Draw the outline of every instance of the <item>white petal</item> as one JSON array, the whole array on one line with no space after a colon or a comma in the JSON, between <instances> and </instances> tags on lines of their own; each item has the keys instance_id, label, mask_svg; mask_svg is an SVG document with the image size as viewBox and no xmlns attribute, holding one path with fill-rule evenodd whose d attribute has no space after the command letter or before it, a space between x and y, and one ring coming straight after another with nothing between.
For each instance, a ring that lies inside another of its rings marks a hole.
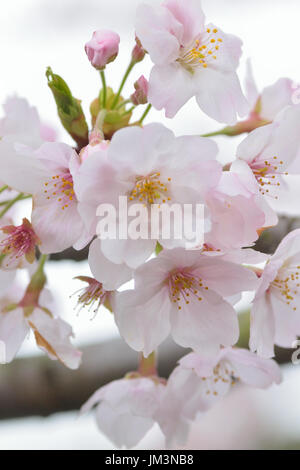
<instances>
[{"instance_id":1,"label":"white petal","mask_svg":"<svg viewBox=\"0 0 300 470\"><path fill-rule=\"evenodd\" d=\"M226 346L235 344L239 335L237 316L232 306L225 301L217 294L212 291L199 290L198 294L202 299L200 302L197 297L193 295L189 297L189 305L184 301L180 302L181 307L181 311L175 303L170 316L172 328L172 335L175 341L181 346L191 348L204 355L209 356L217 354L221 345Z\"/></svg>"},{"instance_id":2,"label":"white petal","mask_svg":"<svg viewBox=\"0 0 300 470\"><path fill-rule=\"evenodd\" d=\"M153 7L149 5L143 4L138 6L136 16L136 20L135 24L137 36L143 45L144 49L148 51L153 62L159 64L165 64L177 59L182 38L183 32L183 27L175 18L167 8L159 7Z\"/></svg>"},{"instance_id":3,"label":"white petal","mask_svg":"<svg viewBox=\"0 0 300 470\"><path fill-rule=\"evenodd\" d=\"M270 302L269 295L264 295L259 298L254 300L251 312L250 339L249 345L252 352L257 351L258 355L268 358L274 356L275 323L272 307Z\"/></svg>"},{"instance_id":4,"label":"white petal","mask_svg":"<svg viewBox=\"0 0 300 470\"><path fill-rule=\"evenodd\" d=\"M60 318L54 318L47 313L40 309L35 309L33 313L28 318L28 322L35 334L37 344L41 349L45 351L52 360L59 360L66 366L71 369L77 369L81 362L81 352L75 349L75 347L71 344L70 339L73 335L71 326Z\"/></svg>"},{"instance_id":5,"label":"white petal","mask_svg":"<svg viewBox=\"0 0 300 470\"><path fill-rule=\"evenodd\" d=\"M5 362L9 363L12 361L20 348L25 338L29 331L29 329L25 320L22 308L17 308L17 309L4 313L0 313L0 342L2 341L5 345Z\"/></svg>"},{"instance_id":6,"label":"white petal","mask_svg":"<svg viewBox=\"0 0 300 470\"><path fill-rule=\"evenodd\" d=\"M170 322L169 318L170 304L170 300L167 293L162 289L149 299L144 291L125 291L116 296L115 307L115 319L121 335L129 345L129 346L138 351L142 351L146 357L157 348L166 338L170 331Z\"/></svg>"},{"instance_id":7,"label":"white petal","mask_svg":"<svg viewBox=\"0 0 300 470\"><path fill-rule=\"evenodd\" d=\"M101 248L101 242L98 238L92 242L89 251L89 256L88 260L91 271L96 280L102 283L105 290L109 290L109 291L117 289L123 284L128 281L132 278L132 271L127 265L123 264L117 264L113 263L106 258L103 254Z\"/></svg>"},{"instance_id":8,"label":"white petal","mask_svg":"<svg viewBox=\"0 0 300 470\"><path fill-rule=\"evenodd\" d=\"M197 93L196 98L199 106L206 114L219 122L234 125L237 120L237 115L242 116L248 113L249 108L248 104L242 92L238 78L235 72L231 72L223 73L218 70L208 68L197 73Z\"/></svg>"},{"instance_id":9,"label":"white petal","mask_svg":"<svg viewBox=\"0 0 300 470\"><path fill-rule=\"evenodd\" d=\"M148 100L157 110L165 109L166 117L173 118L179 110L195 93L195 83L194 76L177 63L168 65L154 66L151 72L149 80L149 85Z\"/></svg>"}]
</instances>

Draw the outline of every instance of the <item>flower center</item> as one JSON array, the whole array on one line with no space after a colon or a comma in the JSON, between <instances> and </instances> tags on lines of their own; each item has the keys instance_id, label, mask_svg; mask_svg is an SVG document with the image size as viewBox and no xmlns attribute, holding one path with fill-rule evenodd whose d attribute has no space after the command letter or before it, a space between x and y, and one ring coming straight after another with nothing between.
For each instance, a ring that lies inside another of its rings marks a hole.
<instances>
[{"instance_id":1,"label":"flower center","mask_svg":"<svg viewBox=\"0 0 300 470\"><path fill-rule=\"evenodd\" d=\"M271 286L278 295L282 297L284 302L292 307L295 312L297 308L294 304L295 298L299 293L299 289L300 285L299 278L300 266L290 266L283 271L286 276L281 277L279 272L275 280L271 284Z\"/></svg>"},{"instance_id":2,"label":"flower center","mask_svg":"<svg viewBox=\"0 0 300 470\"><path fill-rule=\"evenodd\" d=\"M53 199L61 205L61 209L64 210L68 207L70 202L72 202L75 196L73 185L73 179L70 173L66 171L66 173L59 175L52 176L48 181L44 183L45 188L44 193L48 201Z\"/></svg>"},{"instance_id":3,"label":"flower center","mask_svg":"<svg viewBox=\"0 0 300 470\"><path fill-rule=\"evenodd\" d=\"M165 203L172 199L168 196L169 188L169 184L171 182L171 178L168 178L168 184L160 180L160 172L155 172L145 177L141 176L136 177L136 181L135 185L133 189L129 194L129 200L132 201L136 199L146 205L150 205L156 203Z\"/></svg>"},{"instance_id":4,"label":"flower center","mask_svg":"<svg viewBox=\"0 0 300 470\"><path fill-rule=\"evenodd\" d=\"M10 226L2 227L1 231L8 236L1 241L0 244L1 251L3 255L8 256L8 260L4 262L8 265L12 262L21 258L25 255L34 250L35 244L38 244L38 239L33 230L30 224L27 219L23 219L23 224L19 226Z\"/></svg>"},{"instance_id":5,"label":"flower center","mask_svg":"<svg viewBox=\"0 0 300 470\"><path fill-rule=\"evenodd\" d=\"M177 304L179 310L181 310L183 301L187 306L190 302L191 297L195 297L198 301L202 301L203 299L200 294L204 290L208 290L208 287L204 285L204 281L200 277L192 275L193 274L184 271L178 272L171 273L168 280L169 292L170 299Z\"/></svg>"},{"instance_id":6,"label":"flower center","mask_svg":"<svg viewBox=\"0 0 300 470\"><path fill-rule=\"evenodd\" d=\"M93 309L94 313L97 313L100 308L109 298L109 292L103 289L102 284L96 280L92 278L84 276L78 276L76 279L83 281L88 283L88 285L76 292L78 293L77 307L79 308L79 312L84 308L88 308L89 311Z\"/></svg>"},{"instance_id":7,"label":"flower center","mask_svg":"<svg viewBox=\"0 0 300 470\"><path fill-rule=\"evenodd\" d=\"M203 36L199 39L195 39L191 45L187 47L182 47L182 50L180 56L177 60L181 65L189 71L193 73L195 69L197 69L200 67L206 68L216 60L219 52L220 47L223 41L221 38L217 38L216 35L218 32L217 28L212 29L208 28Z\"/></svg>"},{"instance_id":8,"label":"flower center","mask_svg":"<svg viewBox=\"0 0 300 470\"><path fill-rule=\"evenodd\" d=\"M265 161L254 160L250 165L254 175L260 187L259 189L262 195L269 195L269 187L274 186L278 187L281 185L280 180L280 175L287 175L288 173L282 171L282 166L284 163L281 159L279 162L277 156L264 160ZM276 195L274 199L279 199Z\"/></svg>"},{"instance_id":9,"label":"flower center","mask_svg":"<svg viewBox=\"0 0 300 470\"><path fill-rule=\"evenodd\" d=\"M210 377L202 377L203 386L205 395L211 395L218 396L222 391L222 387L221 389L222 384L226 384L234 386L240 379L237 375L235 371L233 370L232 365L228 362L222 361L216 365L213 371L213 375ZM227 391L227 389L223 391Z\"/></svg>"}]
</instances>

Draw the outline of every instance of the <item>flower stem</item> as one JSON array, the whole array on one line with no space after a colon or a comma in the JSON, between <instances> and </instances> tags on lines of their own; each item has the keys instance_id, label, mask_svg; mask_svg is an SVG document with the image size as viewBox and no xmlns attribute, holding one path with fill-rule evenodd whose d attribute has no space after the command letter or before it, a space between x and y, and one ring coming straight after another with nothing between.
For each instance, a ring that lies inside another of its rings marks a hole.
<instances>
[{"instance_id":1,"label":"flower stem","mask_svg":"<svg viewBox=\"0 0 300 470\"><path fill-rule=\"evenodd\" d=\"M225 131L229 128L226 127L217 131L201 135L201 137L210 137L222 135L232 135L230 134L229 134Z\"/></svg>"},{"instance_id":2,"label":"flower stem","mask_svg":"<svg viewBox=\"0 0 300 470\"><path fill-rule=\"evenodd\" d=\"M103 125L104 125L105 118L107 114L107 111L104 109L102 109L98 114L96 119L96 123L95 124L94 129L96 129L102 133L102 138L104 139Z\"/></svg>"},{"instance_id":3,"label":"flower stem","mask_svg":"<svg viewBox=\"0 0 300 470\"><path fill-rule=\"evenodd\" d=\"M13 199L9 201L2 211L0 213L0 218L2 218L13 205L17 202L23 199L24 199L24 193L21 193Z\"/></svg>"},{"instance_id":4,"label":"flower stem","mask_svg":"<svg viewBox=\"0 0 300 470\"><path fill-rule=\"evenodd\" d=\"M135 106L132 106L132 107L123 113L122 112L121 117L126 115L132 112L135 108Z\"/></svg>"},{"instance_id":5,"label":"flower stem","mask_svg":"<svg viewBox=\"0 0 300 470\"><path fill-rule=\"evenodd\" d=\"M43 271L44 269L45 264L48 259L48 255L43 254L45 255L41 255L39 259L39 265L37 271Z\"/></svg>"},{"instance_id":6,"label":"flower stem","mask_svg":"<svg viewBox=\"0 0 300 470\"><path fill-rule=\"evenodd\" d=\"M6 185L0 188L0 194L6 190L7 188L8 190L8 186Z\"/></svg>"},{"instance_id":7,"label":"flower stem","mask_svg":"<svg viewBox=\"0 0 300 470\"><path fill-rule=\"evenodd\" d=\"M131 61L125 73L121 83L118 91L112 104L111 109L114 109L118 103L118 101L124 86L128 77L136 62L132 61Z\"/></svg>"},{"instance_id":8,"label":"flower stem","mask_svg":"<svg viewBox=\"0 0 300 470\"><path fill-rule=\"evenodd\" d=\"M154 350L146 359L143 354L144 353L140 353L139 358L139 365L138 372L143 376L147 377L151 376L155 376L157 374L156 365L156 354Z\"/></svg>"},{"instance_id":9,"label":"flower stem","mask_svg":"<svg viewBox=\"0 0 300 470\"><path fill-rule=\"evenodd\" d=\"M115 110L117 110L121 108L127 104L130 103L132 103L130 99L126 99L128 100L125 100L121 102L116 106Z\"/></svg>"},{"instance_id":10,"label":"flower stem","mask_svg":"<svg viewBox=\"0 0 300 470\"><path fill-rule=\"evenodd\" d=\"M143 122L146 117L150 111L152 106L153 105L149 104L146 109L142 116L138 122L139 125L142 125Z\"/></svg>"},{"instance_id":11,"label":"flower stem","mask_svg":"<svg viewBox=\"0 0 300 470\"><path fill-rule=\"evenodd\" d=\"M103 108L106 108L107 94L107 87L106 83L105 74L104 70L101 70L100 73L102 83L103 89L102 87L103 95L102 104Z\"/></svg>"}]
</instances>

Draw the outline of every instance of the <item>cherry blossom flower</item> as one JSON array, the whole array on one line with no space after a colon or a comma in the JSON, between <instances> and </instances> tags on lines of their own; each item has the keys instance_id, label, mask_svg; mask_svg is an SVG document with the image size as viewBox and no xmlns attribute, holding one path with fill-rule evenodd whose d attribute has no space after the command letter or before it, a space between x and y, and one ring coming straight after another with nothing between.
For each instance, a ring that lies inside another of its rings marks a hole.
<instances>
[{"instance_id":1,"label":"cherry blossom flower","mask_svg":"<svg viewBox=\"0 0 300 470\"><path fill-rule=\"evenodd\" d=\"M269 260L265 268L260 276L260 284L255 296L251 312L250 347L252 351L257 351L258 354L265 357L272 357L274 354L274 344L284 347L292 347L292 343L300 333L300 318L299 314L300 288L300 228L291 232L282 240L273 256Z\"/></svg>"},{"instance_id":2,"label":"cherry blossom flower","mask_svg":"<svg viewBox=\"0 0 300 470\"><path fill-rule=\"evenodd\" d=\"M160 124L151 124L142 128L136 127L126 128L116 132L107 148L91 154L82 164L74 178L75 192L79 202L78 209L85 224L86 229L91 236L95 235L98 220L97 209L100 204L110 203L115 207L119 207L119 196L127 196L128 213L131 205L136 204L149 208L154 204L166 204L203 203L205 194L217 183L221 175L221 166L215 159L217 152L217 147L211 140L199 137L186 136L175 138L173 133ZM101 239L101 247L104 255L115 264L125 264L134 269L147 260L154 250L156 245L156 239ZM183 245L183 240L163 240L159 241L164 245L173 246L177 243ZM146 225L150 228L149 211L147 211ZM121 228L123 221L118 221Z\"/></svg>"},{"instance_id":3,"label":"cherry blossom flower","mask_svg":"<svg viewBox=\"0 0 300 470\"><path fill-rule=\"evenodd\" d=\"M86 43L85 48L86 53L90 61L95 68L99 70L104 69L107 64L115 60L119 50L119 45L120 39L119 35L112 31L106 30L94 31L91 41Z\"/></svg>"},{"instance_id":4,"label":"cherry blossom flower","mask_svg":"<svg viewBox=\"0 0 300 470\"><path fill-rule=\"evenodd\" d=\"M286 107L295 104L293 101L293 96L297 90L297 88L292 80L288 78L280 78L273 84L264 88L260 93L254 79L250 59L247 63L246 90L246 96L251 107L252 111L252 119L255 119L256 121L271 122L275 119L276 115Z\"/></svg>"},{"instance_id":5,"label":"cherry blossom flower","mask_svg":"<svg viewBox=\"0 0 300 470\"><path fill-rule=\"evenodd\" d=\"M218 184L206 195L206 203L210 211L211 229L205 236L206 243L222 250L232 250L251 245L257 240L259 231L265 224L267 211L262 203L256 181L251 171L244 176L244 166L240 172L239 166L239 162L234 162L231 166L230 171L224 171ZM271 207L269 210L273 214Z\"/></svg>"},{"instance_id":6,"label":"cherry blossom flower","mask_svg":"<svg viewBox=\"0 0 300 470\"><path fill-rule=\"evenodd\" d=\"M261 358L255 354L244 349L234 348L224 348L214 357L207 358L195 353L191 353L183 357L169 378L162 402L159 417L159 423L167 438L167 442L170 447L176 444L181 445L185 443L187 432L187 427L190 422L201 418L202 414L212 407L216 402L228 394L233 387L240 383L252 387L264 389L281 382L281 373L279 367L274 360Z\"/></svg>"},{"instance_id":7,"label":"cherry blossom flower","mask_svg":"<svg viewBox=\"0 0 300 470\"><path fill-rule=\"evenodd\" d=\"M12 96L7 99L3 106L5 114L5 116L0 119L0 138L7 141L20 145L21 144L30 146L32 148L37 148L41 145L43 141L50 141L55 140L55 131L47 125L41 122L37 111L35 107L30 106L26 99L16 96Z\"/></svg>"},{"instance_id":8,"label":"cherry blossom flower","mask_svg":"<svg viewBox=\"0 0 300 470\"><path fill-rule=\"evenodd\" d=\"M114 313L117 325L125 341L135 350L142 351L146 357L171 333L175 341L182 346L191 348L206 355L212 355L217 353L221 345L226 346L235 344L238 338L239 332L236 312L232 306L226 299L244 290L254 290L257 284L254 274L242 266L223 260L221 256L208 256L197 251L189 251L180 248L161 252L158 257L138 268L134 273L135 289L122 292L116 296Z\"/></svg>"},{"instance_id":9,"label":"cherry blossom flower","mask_svg":"<svg viewBox=\"0 0 300 470\"><path fill-rule=\"evenodd\" d=\"M299 157L300 141L299 137L300 133L300 105L295 105L286 108L279 114L274 122L259 128L253 131L242 141L237 150L237 158L245 162L251 169L258 184L260 193L264 196L277 197L278 190L283 183L283 177L287 172L291 172L291 166L293 165L292 173L299 173ZM248 171L245 168L244 172Z\"/></svg>"},{"instance_id":10,"label":"cherry blossom flower","mask_svg":"<svg viewBox=\"0 0 300 470\"><path fill-rule=\"evenodd\" d=\"M88 240L77 207L77 201L73 186L73 178L80 165L80 159L76 152L68 145L57 143L45 143L34 152L29 152L23 148L15 152L10 158L6 160L5 146L0 148L0 170L2 177L6 184L19 191L33 195L33 208L31 220L33 228L41 243L40 250L45 253L59 252L73 245L80 247L84 246Z\"/></svg>"},{"instance_id":11,"label":"cherry blossom flower","mask_svg":"<svg viewBox=\"0 0 300 470\"><path fill-rule=\"evenodd\" d=\"M157 378L143 377L136 374L130 375L126 378L114 381L97 390L83 406L80 412L85 413L96 405L96 419L99 429L119 448L125 446L129 448L134 447L146 434L153 426L159 412L161 397L164 392L165 386L161 380Z\"/></svg>"},{"instance_id":12,"label":"cherry blossom flower","mask_svg":"<svg viewBox=\"0 0 300 470\"><path fill-rule=\"evenodd\" d=\"M2 233L0 237L0 248L1 254L5 256L3 261L1 267L5 269L14 269L18 267L22 267L27 263L32 264L35 260L35 247L39 244L39 240L32 227L31 223L25 218L20 226L8 225L1 225L0 230Z\"/></svg>"},{"instance_id":13,"label":"cherry blossom flower","mask_svg":"<svg viewBox=\"0 0 300 470\"><path fill-rule=\"evenodd\" d=\"M20 289L10 289L8 293L0 300L0 340L5 343L6 362L9 363L13 360L30 331L34 333L35 339L38 347L47 353L51 360L58 360L71 369L77 369L81 361L81 352L75 349L69 340L73 335L71 326L59 317L54 317L46 305L50 305L50 292L42 287L43 281L35 279L29 285L21 301L16 298L19 296Z\"/></svg>"},{"instance_id":14,"label":"cherry blossom flower","mask_svg":"<svg viewBox=\"0 0 300 470\"><path fill-rule=\"evenodd\" d=\"M157 109L165 109L167 117L172 118L178 111L191 97L195 96L199 106L206 114L220 122L234 124L238 113L241 117L248 112L248 104L242 93L236 71L241 53L241 40L234 36L226 34L213 24L205 25L204 13L198 0L187 0L183 3L179 0L165 0L161 6L155 7L143 4L137 8L136 33L143 46L148 52L154 64L149 81L149 101Z\"/></svg>"}]
</instances>

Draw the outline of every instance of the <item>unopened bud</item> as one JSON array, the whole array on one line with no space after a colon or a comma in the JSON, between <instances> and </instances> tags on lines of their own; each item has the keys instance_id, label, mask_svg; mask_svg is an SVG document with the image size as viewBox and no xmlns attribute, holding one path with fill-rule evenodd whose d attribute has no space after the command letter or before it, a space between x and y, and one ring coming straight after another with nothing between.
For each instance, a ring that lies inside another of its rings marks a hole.
<instances>
[{"instance_id":1,"label":"unopened bud","mask_svg":"<svg viewBox=\"0 0 300 470\"><path fill-rule=\"evenodd\" d=\"M136 37L136 44L133 49L132 54L132 61L136 63L141 62L144 58L146 53L144 49L141 44L140 40Z\"/></svg>"},{"instance_id":2,"label":"unopened bud","mask_svg":"<svg viewBox=\"0 0 300 470\"><path fill-rule=\"evenodd\" d=\"M133 104L137 106L138 105L146 104L148 101L148 97L147 99L148 93L148 82L144 76L143 75L135 82L134 86L136 91L132 94L130 98Z\"/></svg>"},{"instance_id":3,"label":"unopened bud","mask_svg":"<svg viewBox=\"0 0 300 470\"><path fill-rule=\"evenodd\" d=\"M85 44L85 51L87 55L89 60L96 69L100 70L104 69L106 65L114 60L118 54L120 38L118 34L112 31L106 30L102 30L94 32L91 40Z\"/></svg>"}]
</instances>

